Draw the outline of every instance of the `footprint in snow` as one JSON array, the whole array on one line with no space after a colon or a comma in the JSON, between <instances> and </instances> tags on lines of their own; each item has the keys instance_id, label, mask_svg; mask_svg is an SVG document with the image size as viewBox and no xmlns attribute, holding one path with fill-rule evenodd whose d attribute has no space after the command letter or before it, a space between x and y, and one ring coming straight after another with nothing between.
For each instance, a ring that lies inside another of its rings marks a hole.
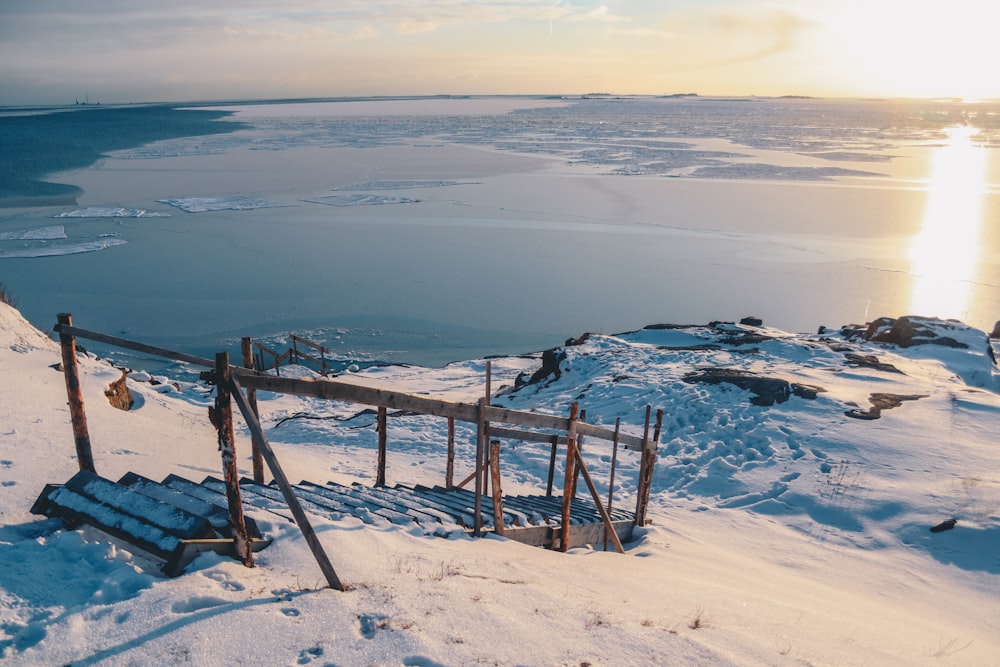
<instances>
[{"instance_id":1,"label":"footprint in snow","mask_svg":"<svg viewBox=\"0 0 1000 667\"><path fill-rule=\"evenodd\" d=\"M297 663L299 665L309 664L314 659L322 656L324 652L323 648L317 645L313 647L300 651Z\"/></svg>"},{"instance_id":2,"label":"footprint in snow","mask_svg":"<svg viewBox=\"0 0 1000 667\"><path fill-rule=\"evenodd\" d=\"M377 630L386 628L389 622L389 618L381 614L367 614L359 616L360 628L361 633L365 638L369 639L373 638Z\"/></svg>"}]
</instances>

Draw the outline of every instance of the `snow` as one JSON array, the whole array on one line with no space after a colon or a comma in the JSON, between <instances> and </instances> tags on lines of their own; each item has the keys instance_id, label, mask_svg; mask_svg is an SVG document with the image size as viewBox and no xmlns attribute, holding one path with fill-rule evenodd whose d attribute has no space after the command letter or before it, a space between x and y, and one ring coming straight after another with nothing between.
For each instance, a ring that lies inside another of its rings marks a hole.
<instances>
[{"instance_id":1,"label":"snow","mask_svg":"<svg viewBox=\"0 0 1000 667\"><path fill-rule=\"evenodd\" d=\"M157 200L190 213L194 213L225 210L249 210L290 206L294 205L259 198L237 195L223 195L219 196L163 199Z\"/></svg>"},{"instance_id":2,"label":"snow","mask_svg":"<svg viewBox=\"0 0 1000 667\"><path fill-rule=\"evenodd\" d=\"M491 359L495 405L562 415L577 400L590 421L640 434L646 405L666 410L647 526L638 530L625 555L583 547L565 555L496 538L434 537L419 527L309 516L348 592L322 589L323 579L298 528L271 513L250 511L272 543L249 569L216 554L201 555L177 578L167 579L152 557L89 526L72 531L28 511L46 483L65 483L77 470L57 344L0 303L0 654L5 664L561 665L681 664L690 665L990 665L1000 657L1000 477L998 374L983 333L953 322L936 325L968 348L864 342L845 329L809 335L738 325L646 329L618 335L589 335L560 350L560 373L523 386L514 380L541 367L540 354ZM122 372L95 358L83 357L82 383L98 472L112 480L131 470L156 480L172 473L194 480L222 473L214 431L207 420L211 389L193 382L162 395L140 370L128 378L139 407L126 413L108 406L102 390ZM355 406L260 392L263 426L291 480L347 483L374 478L376 441L372 419ZM441 483L445 468L443 420L417 415L389 416L388 482ZM439 368L376 366L341 379L451 400L475 401L483 390L485 360L468 360ZM751 392L733 384L690 381L693 370L727 369L817 388L814 399L792 393L770 406L753 405ZM502 456L506 494L543 488L548 448L505 441ZM635 504L636 453L620 452L614 506ZM592 438L584 443L585 457L602 494L606 493L611 450ZM914 396L869 421L848 417L850 410L867 409L874 393ZM467 470L473 433L458 428L458 475ZM250 474L249 437L238 421L237 449L241 474ZM954 529L932 534L929 528L953 517ZM329 419L284 419L299 414Z\"/></svg>"},{"instance_id":3,"label":"snow","mask_svg":"<svg viewBox=\"0 0 1000 667\"><path fill-rule=\"evenodd\" d=\"M335 195L304 199L303 201L311 203L317 203L341 207L348 206L399 204L417 203L421 200L405 197L357 194L351 195Z\"/></svg>"},{"instance_id":4,"label":"snow","mask_svg":"<svg viewBox=\"0 0 1000 667\"><path fill-rule=\"evenodd\" d=\"M101 237L93 240L79 240L57 241L49 244L15 248L8 249L0 248L0 259L25 258L34 258L70 255L100 251L126 244L126 240L113 237Z\"/></svg>"},{"instance_id":5,"label":"snow","mask_svg":"<svg viewBox=\"0 0 1000 667\"><path fill-rule=\"evenodd\" d=\"M47 225L47 226L26 230L17 230L9 232L0 232L0 241L47 240L62 239L67 238L64 226L60 225Z\"/></svg>"},{"instance_id":6,"label":"snow","mask_svg":"<svg viewBox=\"0 0 1000 667\"><path fill-rule=\"evenodd\" d=\"M170 217L169 214L158 212L153 212L142 209L115 207L106 207L93 206L60 213L54 216L58 218L136 218L159 217Z\"/></svg>"}]
</instances>

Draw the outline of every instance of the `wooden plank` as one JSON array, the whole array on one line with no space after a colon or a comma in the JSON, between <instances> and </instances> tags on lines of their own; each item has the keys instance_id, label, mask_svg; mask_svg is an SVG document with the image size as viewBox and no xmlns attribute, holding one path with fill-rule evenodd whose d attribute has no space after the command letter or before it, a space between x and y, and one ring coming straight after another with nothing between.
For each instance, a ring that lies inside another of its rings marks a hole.
<instances>
[{"instance_id":1,"label":"wooden plank","mask_svg":"<svg viewBox=\"0 0 1000 667\"><path fill-rule=\"evenodd\" d=\"M479 424L478 405L453 402L413 395L386 389L353 384L337 380L299 379L259 375L241 375L241 384L247 388L351 402L416 412L427 415L451 418L462 422ZM570 422L565 418L486 405L484 409L484 421L538 428L566 431ZM614 432L605 428L577 422L577 432L611 442L615 436ZM641 448L644 439L626 434L619 434L619 442L628 449Z\"/></svg>"},{"instance_id":2,"label":"wooden plank","mask_svg":"<svg viewBox=\"0 0 1000 667\"><path fill-rule=\"evenodd\" d=\"M264 463L263 458L255 442L252 441L252 460L253 480L259 484L264 484ZM250 370L254 370L255 366L252 345L252 339L244 336L241 340L241 347L242 363L244 367ZM259 411L255 389L247 389L247 398L251 409L259 421Z\"/></svg>"},{"instance_id":3,"label":"wooden plank","mask_svg":"<svg viewBox=\"0 0 1000 667\"><path fill-rule=\"evenodd\" d=\"M455 418L449 417L447 422L448 426L447 431L447 453L446 466L445 485L447 489L453 487L454 473L455 449Z\"/></svg>"},{"instance_id":4,"label":"wooden plank","mask_svg":"<svg viewBox=\"0 0 1000 667\"><path fill-rule=\"evenodd\" d=\"M578 402L574 402L571 406L567 429L567 450L562 505L562 522L560 534L561 551L565 552L568 547L570 536L571 505L575 492L574 486L575 480L576 440L576 425L579 408Z\"/></svg>"},{"instance_id":5,"label":"wooden plank","mask_svg":"<svg viewBox=\"0 0 1000 667\"><path fill-rule=\"evenodd\" d=\"M56 328L59 332L63 371L68 400L78 465L78 469L96 473L83 396L81 388L75 339L73 335L62 330L72 328L72 316L67 313L57 315L58 323Z\"/></svg>"},{"instance_id":6,"label":"wooden plank","mask_svg":"<svg viewBox=\"0 0 1000 667\"><path fill-rule=\"evenodd\" d=\"M613 530L612 521L607 511L603 506L597 490L591 478L580 451L576 449L576 457L579 471L581 472L589 491L600 514L603 522L606 528L606 535L610 535L618 553L624 554L624 550L620 541L617 535Z\"/></svg>"},{"instance_id":7,"label":"wooden plank","mask_svg":"<svg viewBox=\"0 0 1000 667\"><path fill-rule=\"evenodd\" d=\"M387 439L387 410L385 406L379 406L377 409L377 419L376 430L378 438L377 448L377 465L375 486L385 486L386 482L386 461Z\"/></svg>"},{"instance_id":8,"label":"wooden plank","mask_svg":"<svg viewBox=\"0 0 1000 667\"><path fill-rule=\"evenodd\" d=\"M504 522L500 467L500 441L491 441L490 448L490 469L492 480L492 496L494 527L494 532L502 536L504 533Z\"/></svg>"},{"instance_id":9,"label":"wooden plank","mask_svg":"<svg viewBox=\"0 0 1000 667\"><path fill-rule=\"evenodd\" d=\"M236 461L235 438L232 416L229 377L229 356L227 352L219 352L216 357L216 396L214 407L209 410L210 420L216 428L218 445L221 458L230 519L233 530L234 546L240 560L247 567L254 567L253 553L249 546L249 538L244 519L239 484L239 475Z\"/></svg>"},{"instance_id":10,"label":"wooden plank","mask_svg":"<svg viewBox=\"0 0 1000 667\"><path fill-rule=\"evenodd\" d=\"M290 336L293 341L301 343L318 351L322 354L326 354L330 350L321 345L303 338L295 334L290 334Z\"/></svg>"},{"instance_id":11,"label":"wooden plank","mask_svg":"<svg viewBox=\"0 0 1000 667\"><path fill-rule=\"evenodd\" d=\"M208 368L214 368L215 362L209 359L172 351L161 348L75 327L69 323L65 324L60 323L53 329L60 334L73 336L132 350Z\"/></svg>"},{"instance_id":12,"label":"wooden plank","mask_svg":"<svg viewBox=\"0 0 1000 667\"><path fill-rule=\"evenodd\" d=\"M234 555L232 539L199 539L195 540L182 540L164 566L163 570L166 575L172 577L181 574L186 567L200 554L209 551L222 555L233 557ZM255 553L262 550L271 544L272 539L253 538L250 543L251 550Z\"/></svg>"},{"instance_id":13,"label":"wooden plank","mask_svg":"<svg viewBox=\"0 0 1000 667\"><path fill-rule=\"evenodd\" d=\"M233 396L254 438L258 440L258 446L275 479L301 531L330 587L343 592L345 587L338 577L317 536L296 497L286 476L271 448L256 417L253 413L236 376L232 376L229 381Z\"/></svg>"},{"instance_id":14,"label":"wooden plank","mask_svg":"<svg viewBox=\"0 0 1000 667\"><path fill-rule=\"evenodd\" d=\"M482 534L483 523L482 518L482 505L483 481L485 474L484 466L489 465L485 452L487 423L485 417L485 409L487 405L487 397L480 397L477 408L477 425L475 493L475 511L474 516L476 520L474 535L478 536Z\"/></svg>"},{"instance_id":15,"label":"wooden plank","mask_svg":"<svg viewBox=\"0 0 1000 667\"><path fill-rule=\"evenodd\" d=\"M514 541L532 546L539 546L554 549L561 549L560 534L560 525L550 526L543 525L511 528L506 529L504 537ZM605 529L603 524L597 523L580 526L574 526L571 536L572 541L567 544L567 549L601 543ZM613 522L614 530L620 540L626 541L631 539L634 523L630 521Z\"/></svg>"},{"instance_id":16,"label":"wooden plank","mask_svg":"<svg viewBox=\"0 0 1000 667\"><path fill-rule=\"evenodd\" d=\"M453 417L459 421L477 423L476 406L411 395L389 390L352 384L337 380L327 380L282 378L271 376L247 376L240 379L243 386L279 393L285 393L359 403L375 406L384 406L390 409L412 411L433 416Z\"/></svg>"}]
</instances>

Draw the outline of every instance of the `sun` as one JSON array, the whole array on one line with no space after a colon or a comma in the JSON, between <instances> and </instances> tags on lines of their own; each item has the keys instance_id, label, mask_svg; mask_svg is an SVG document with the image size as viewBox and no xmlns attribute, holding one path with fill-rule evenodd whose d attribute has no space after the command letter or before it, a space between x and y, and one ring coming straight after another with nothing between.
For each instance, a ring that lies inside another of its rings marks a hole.
<instances>
[{"instance_id":1,"label":"sun","mask_svg":"<svg viewBox=\"0 0 1000 667\"><path fill-rule=\"evenodd\" d=\"M870 89L875 95L908 97L948 97L968 99L1000 97L1000 85L990 71L995 61L994 37L989 33L1000 17L1000 6L990 0L952 0L947 3L914 2L910 0L880 0L876 2L847 0L839 3L831 3L831 13L825 22L837 50L837 55L849 69L845 74L859 88Z\"/></svg>"}]
</instances>

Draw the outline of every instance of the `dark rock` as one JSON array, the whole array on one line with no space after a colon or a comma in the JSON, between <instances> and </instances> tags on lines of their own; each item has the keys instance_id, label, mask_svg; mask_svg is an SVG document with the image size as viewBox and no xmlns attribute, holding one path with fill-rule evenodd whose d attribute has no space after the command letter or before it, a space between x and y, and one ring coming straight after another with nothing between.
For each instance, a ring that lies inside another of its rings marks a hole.
<instances>
[{"instance_id":1,"label":"dark rock","mask_svg":"<svg viewBox=\"0 0 1000 667\"><path fill-rule=\"evenodd\" d=\"M908 316L904 316L896 319L886 317L878 318L869 324L862 338L869 341L895 344L904 348L924 344L932 344L956 348L967 348L967 345L947 336L940 335L938 329L949 324L945 321L933 318L920 318Z\"/></svg>"},{"instance_id":2,"label":"dark rock","mask_svg":"<svg viewBox=\"0 0 1000 667\"><path fill-rule=\"evenodd\" d=\"M750 316L740 319L740 325L759 327L763 325L763 321L761 318Z\"/></svg>"},{"instance_id":3,"label":"dark rock","mask_svg":"<svg viewBox=\"0 0 1000 667\"><path fill-rule=\"evenodd\" d=\"M944 521L930 528L930 532L934 533L943 532L954 528L957 523L957 519L953 518Z\"/></svg>"},{"instance_id":4,"label":"dark rock","mask_svg":"<svg viewBox=\"0 0 1000 667\"><path fill-rule=\"evenodd\" d=\"M880 362L875 355L865 355L854 353L845 353L848 365L856 367L862 367L869 368L885 372L890 372L904 374L898 368L891 364Z\"/></svg>"},{"instance_id":5,"label":"dark rock","mask_svg":"<svg viewBox=\"0 0 1000 667\"><path fill-rule=\"evenodd\" d=\"M553 348L542 352L542 364L540 368L528 377L526 372L519 374L515 380L515 391L527 386L538 384L547 380L551 382L557 380L561 377L562 373L560 365L567 357L566 351L557 348Z\"/></svg>"},{"instance_id":6,"label":"dark rock","mask_svg":"<svg viewBox=\"0 0 1000 667\"><path fill-rule=\"evenodd\" d=\"M127 386L127 375L123 370L121 378L111 383L105 393L112 407L125 411L130 410L134 404L134 400Z\"/></svg>"},{"instance_id":7,"label":"dark rock","mask_svg":"<svg viewBox=\"0 0 1000 667\"><path fill-rule=\"evenodd\" d=\"M872 393L869 398L872 407L867 410L855 409L845 411L845 415L856 419L867 420L875 420L880 418L882 411L898 407L905 401L917 400L927 397L927 395L902 395L887 393Z\"/></svg>"},{"instance_id":8,"label":"dark rock","mask_svg":"<svg viewBox=\"0 0 1000 667\"><path fill-rule=\"evenodd\" d=\"M818 393L824 391L822 388L808 385L794 384L779 378L762 377L749 372L737 369L715 368L705 368L686 374L683 379L687 383L731 384L755 394L750 400L752 404L764 407L786 402L791 395L809 399L815 399Z\"/></svg>"}]
</instances>

